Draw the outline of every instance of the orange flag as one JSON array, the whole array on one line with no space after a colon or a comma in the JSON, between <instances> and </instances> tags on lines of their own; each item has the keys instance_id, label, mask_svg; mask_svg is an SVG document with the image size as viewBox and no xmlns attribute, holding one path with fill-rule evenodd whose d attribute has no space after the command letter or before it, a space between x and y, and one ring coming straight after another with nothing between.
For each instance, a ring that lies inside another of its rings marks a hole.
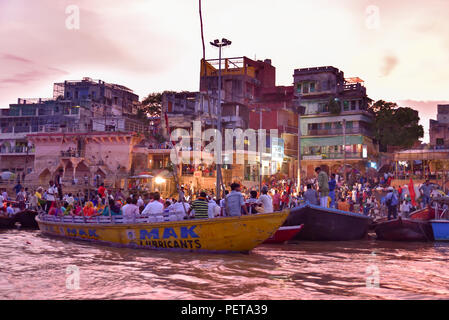
<instances>
[{"instance_id":1,"label":"orange flag","mask_svg":"<svg viewBox=\"0 0 449 320\"><path fill-rule=\"evenodd\" d=\"M408 186L411 199L412 205L416 207L417 203L416 205L416 199L415 201L416 195L414 190L414 186L412 178L410 178L410 181Z\"/></svg>"}]
</instances>

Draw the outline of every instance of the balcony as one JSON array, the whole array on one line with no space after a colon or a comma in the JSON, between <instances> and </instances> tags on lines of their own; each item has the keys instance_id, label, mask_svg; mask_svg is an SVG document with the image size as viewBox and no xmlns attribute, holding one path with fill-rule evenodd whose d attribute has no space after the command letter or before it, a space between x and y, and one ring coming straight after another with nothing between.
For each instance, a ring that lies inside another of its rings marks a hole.
<instances>
[{"instance_id":1,"label":"balcony","mask_svg":"<svg viewBox=\"0 0 449 320\"><path fill-rule=\"evenodd\" d=\"M13 147L4 147L0 148L0 154L3 155L32 155L35 153L35 149L33 148L28 149L28 153L27 151L27 147L21 146L17 146Z\"/></svg>"},{"instance_id":2,"label":"balcony","mask_svg":"<svg viewBox=\"0 0 449 320\"><path fill-rule=\"evenodd\" d=\"M284 133L297 135L298 133L298 127L286 125L287 126L283 125L282 126L278 126L278 129L280 133Z\"/></svg>"},{"instance_id":3,"label":"balcony","mask_svg":"<svg viewBox=\"0 0 449 320\"><path fill-rule=\"evenodd\" d=\"M308 131L308 135L311 136L333 135L344 135L343 128L332 128L330 129L309 129ZM359 128L346 128L346 134L360 134L368 136L371 136L371 131L365 128L357 127Z\"/></svg>"},{"instance_id":4,"label":"balcony","mask_svg":"<svg viewBox=\"0 0 449 320\"><path fill-rule=\"evenodd\" d=\"M311 155L313 154L302 155L302 160L329 160L327 159L333 160L337 160L344 159L344 154L342 153L320 153L322 154L317 154ZM362 152L346 152L346 159L362 159Z\"/></svg>"}]
</instances>

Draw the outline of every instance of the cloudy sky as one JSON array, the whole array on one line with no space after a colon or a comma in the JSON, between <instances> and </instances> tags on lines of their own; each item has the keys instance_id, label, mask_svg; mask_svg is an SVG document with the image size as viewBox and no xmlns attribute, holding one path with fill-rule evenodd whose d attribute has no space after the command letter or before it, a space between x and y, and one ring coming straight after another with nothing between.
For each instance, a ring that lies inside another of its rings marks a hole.
<instances>
[{"instance_id":1,"label":"cloudy sky","mask_svg":"<svg viewBox=\"0 0 449 320\"><path fill-rule=\"evenodd\" d=\"M449 21L449 0L407 0L313 0L203 0L203 14L206 42L223 36L233 41L232 46L224 51L226 56L246 56L259 59L271 58L277 69L277 85L291 85L294 68L331 65L343 70L346 77L357 76L364 80L371 99L383 99L418 109L427 131L429 118L435 117L437 104L449 101ZM167 90L198 90L200 61L202 54L197 0L0 0L0 108L6 108L18 98L52 97L52 83L68 79L79 79L86 76L128 86L142 97L151 92ZM72 11L66 11L71 4L80 8L79 29L66 28L73 26ZM207 45L206 58L217 58L217 50Z\"/></svg>"}]
</instances>

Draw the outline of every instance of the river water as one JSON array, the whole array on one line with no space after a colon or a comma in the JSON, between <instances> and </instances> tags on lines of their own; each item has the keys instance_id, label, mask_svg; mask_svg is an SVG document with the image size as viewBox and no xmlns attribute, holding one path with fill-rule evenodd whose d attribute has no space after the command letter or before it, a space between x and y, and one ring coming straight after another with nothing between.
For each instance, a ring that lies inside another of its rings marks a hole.
<instances>
[{"instance_id":1,"label":"river water","mask_svg":"<svg viewBox=\"0 0 449 320\"><path fill-rule=\"evenodd\" d=\"M255 249L249 254L198 254L115 248L43 236L39 231L0 230L0 299L311 299L449 299L449 271L448 264L449 244L427 243L397 243L368 240L348 242L301 242L285 245L264 245ZM79 289L76 282L75 278L79 278Z\"/></svg>"}]
</instances>

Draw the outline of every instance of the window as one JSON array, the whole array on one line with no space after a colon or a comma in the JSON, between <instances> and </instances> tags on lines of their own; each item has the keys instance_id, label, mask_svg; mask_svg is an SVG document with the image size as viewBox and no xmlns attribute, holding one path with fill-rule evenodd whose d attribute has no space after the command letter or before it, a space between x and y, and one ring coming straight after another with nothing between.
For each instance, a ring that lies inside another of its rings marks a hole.
<instances>
[{"instance_id":1,"label":"window","mask_svg":"<svg viewBox=\"0 0 449 320\"><path fill-rule=\"evenodd\" d=\"M437 138L436 141L436 145L440 146L443 145L444 145L444 139L440 138Z\"/></svg>"},{"instance_id":2,"label":"window","mask_svg":"<svg viewBox=\"0 0 449 320\"><path fill-rule=\"evenodd\" d=\"M349 102L347 101L343 101L343 110L345 111L349 111Z\"/></svg>"},{"instance_id":3,"label":"window","mask_svg":"<svg viewBox=\"0 0 449 320\"><path fill-rule=\"evenodd\" d=\"M301 83L298 83L296 88L298 93L301 93L301 89L302 87Z\"/></svg>"},{"instance_id":4,"label":"window","mask_svg":"<svg viewBox=\"0 0 449 320\"><path fill-rule=\"evenodd\" d=\"M301 92L305 93L309 93L309 88L308 83L303 83L303 91Z\"/></svg>"},{"instance_id":5,"label":"window","mask_svg":"<svg viewBox=\"0 0 449 320\"><path fill-rule=\"evenodd\" d=\"M336 122L336 129L341 129L342 127L342 123L340 122Z\"/></svg>"},{"instance_id":6,"label":"window","mask_svg":"<svg viewBox=\"0 0 449 320\"><path fill-rule=\"evenodd\" d=\"M316 83L312 82L310 84L309 90L310 88L310 92L315 92L315 84Z\"/></svg>"},{"instance_id":7,"label":"window","mask_svg":"<svg viewBox=\"0 0 449 320\"><path fill-rule=\"evenodd\" d=\"M346 124L346 128L353 128L353 121L347 121Z\"/></svg>"},{"instance_id":8,"label":"window","mask_svg":"<svg viewBox=\"0 0 449 320\"><path fill-rule=\"evenodd\" d=\"M351 101L351 110L356 110L356 101Z\"/></svg>"},{"instance_id":9,"label":"window","mask_svg":"<svg viewBox=\"0 0 449 320\"><path fill-rule=\"evenodd\" d=\"M325 123L325 129L331 129L331 123Z\"/></svg>"}]
</instances>

